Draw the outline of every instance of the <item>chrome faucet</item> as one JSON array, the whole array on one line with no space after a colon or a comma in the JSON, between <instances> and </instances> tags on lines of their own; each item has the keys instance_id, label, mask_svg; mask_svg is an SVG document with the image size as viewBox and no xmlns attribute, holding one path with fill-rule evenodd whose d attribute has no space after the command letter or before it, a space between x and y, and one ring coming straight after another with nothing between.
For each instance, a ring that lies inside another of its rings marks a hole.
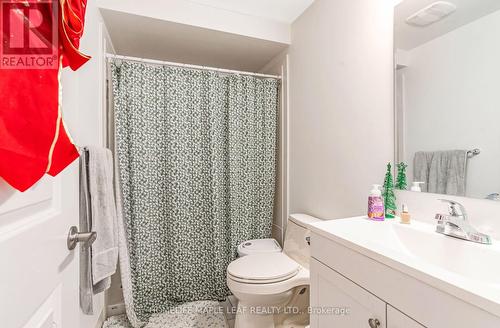
<instances>
[{"instance_id":1,"label":"chrome faucet","mask_svg":"<svg viewBox=\"0 0 500 328\"><path fill-rule=\"evenodd\" d=\"M482 244L491 244L491 239L488 235L478 232L475 228L470 225L466 211L463 205L455 201L443 199L440 200L448 204L449 214L436 214L435 218L437 222L436 232L446 235Z\"/></svg>"}]
</instances>

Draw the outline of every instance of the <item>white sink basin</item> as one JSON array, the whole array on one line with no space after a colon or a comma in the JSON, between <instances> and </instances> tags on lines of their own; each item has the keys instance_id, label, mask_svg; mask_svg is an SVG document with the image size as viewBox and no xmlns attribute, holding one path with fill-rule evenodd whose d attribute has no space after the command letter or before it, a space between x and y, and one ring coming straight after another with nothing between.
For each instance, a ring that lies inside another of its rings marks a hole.
<instances>
[{"instance_id":1,"label":"white sink basin","mask_svg":"<svg viewBox=\"0 0 500 328\"><path fill-rule=\"evenodd\" d=\"M482 305L495 313L500 314L500 241L493 240L491 245L483 245L443 235L435 232L435 225L428 224L413 220L411 225L400 224L398 219L381 222L371 221L364 217L326 221L313 224L312 231L393 268L403 272L432 286L464 299L478 306Z\"/></svg>"},{"instance_id":2,"label":"white sink basin","mask_svg":"<svg viewBox=\"0 0 500 328\"><path fill-rule=\"evenodd\" d=\"M432 264L468 278L477 280L483 283L500 284L500 251L497 244L489 245L482 245L442 235L434 232L435 227L430 227L426 225L415 227L402 226L401 224L392 224L391 227L394 234L409 254L419 258Z\"/></svg>"}]
</instances>

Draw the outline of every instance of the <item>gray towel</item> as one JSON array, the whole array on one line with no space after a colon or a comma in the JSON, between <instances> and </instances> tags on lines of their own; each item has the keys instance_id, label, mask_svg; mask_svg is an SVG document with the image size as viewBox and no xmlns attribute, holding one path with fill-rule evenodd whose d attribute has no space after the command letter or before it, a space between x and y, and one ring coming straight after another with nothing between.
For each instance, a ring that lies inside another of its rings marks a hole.
<instances>
[{"instance_id":1,"label":"gray towel","mask_svg":"<svg viewBox=\"0 0 500 328\"><path fill-rule=\"evenodd\" d=\"M94 294L98 293L109 287L109 280L116 270L118 255L118 236L116 227L117 223L116 204L115 204L113 180L113 159L111 151L107 149L94 147L89 147L88 177L89 185L91 209L92 230L97 232L98 237L91 247L92 251L92 279L94 287ZM106 279L108 280L103 287L98 284Z\"/></svg>"},{"instance_id":2,"label":"gray towel","mask_svg":"<svg viewBox=\"0 0 500 328\"><path fill-rule=\"evenodd\" d=\"M115 273L118 256L118 243L116 206L114 197L113 176L113 161L111 151L103 148L89 147L82 154L80 158L80 231L93 231L97 232L97 238L91 247L91 251L86 247L81 247L80 267L80 304L84 313L89 314L93 313L92 304L92 295L97 294L109 288L111 284L111 275Z\"/></svg>"},{"instance_id":3,"label":"gray towel","mask_svg":"<svg viewBox=\"0 0 500 328\"><path fill-rule=\"evenodd\" d=\"M414 158L414 168L413 181L418 182L425 182L421 187L422 192L428 192L428 185L430 169L430 166L434 152L416 152Z\"/></svg>"},{"instance_id":4,"label":"gray towel","mask_svg":"<svg viewBox=\"0 0 500 328\"><path fill-rule=\"evenodd\" d=\"M467 150L452 150L450 151L422 152L415 153L414 162L414 180L425 182L422 191L432 192L431 193L465 196L466 190L466 178Z\"/></svg>"}]
</instances>

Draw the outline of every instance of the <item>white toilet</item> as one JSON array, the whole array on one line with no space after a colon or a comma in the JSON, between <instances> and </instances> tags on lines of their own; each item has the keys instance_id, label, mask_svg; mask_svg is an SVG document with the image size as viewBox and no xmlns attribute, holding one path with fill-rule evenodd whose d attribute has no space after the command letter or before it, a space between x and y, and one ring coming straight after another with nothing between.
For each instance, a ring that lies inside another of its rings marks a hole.
<instances>
[{"instance_id":1,"label":"white toilet","mask_svg":"<svg viewBox=\"0 0 500 328\"><path fill-rule=\"evenodd\" d=\"M276 241L271 239L246 241L239 246L238 252L241 257L229 264L227 271L227 285L239 302L235 322L235 328L306 327L309 323L309 317L307 310L309 303L309 258L310 254L309 245L309 224L320 220L304 214L292 214L289 219L285 236L284 247L282 252Z\"/></svg>"}]
</instances>

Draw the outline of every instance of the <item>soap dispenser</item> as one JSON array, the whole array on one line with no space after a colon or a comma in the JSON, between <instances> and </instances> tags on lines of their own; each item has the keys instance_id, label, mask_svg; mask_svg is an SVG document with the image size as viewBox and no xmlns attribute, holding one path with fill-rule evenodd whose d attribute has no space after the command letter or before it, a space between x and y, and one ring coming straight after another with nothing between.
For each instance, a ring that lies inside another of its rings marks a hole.
<instances>
[{"instance_id":1,"label":"soap dispenser","mask_svg":"<svg viewBox=\"0 0 500 328\"><path fill-rule=\"evenodd\" d=\"M421 189L421 185L425 184L425 182L420 182L414 181L416 182L413 182L410 190L415 192L419 192L423 191Z\"/></svg>"},{"instance_id":2,"label":"soap dispenser","mask_svg":"<svg viewBox=\"0 0 500 328\"><path fill-rule=\"evenodd\" d=\"M369 196L368 201L368 219L376 221L384 221L385 217L384 216L384 204L381 191L380 189L381 185L374 184Z\"/></svg>"}]
</instances>

